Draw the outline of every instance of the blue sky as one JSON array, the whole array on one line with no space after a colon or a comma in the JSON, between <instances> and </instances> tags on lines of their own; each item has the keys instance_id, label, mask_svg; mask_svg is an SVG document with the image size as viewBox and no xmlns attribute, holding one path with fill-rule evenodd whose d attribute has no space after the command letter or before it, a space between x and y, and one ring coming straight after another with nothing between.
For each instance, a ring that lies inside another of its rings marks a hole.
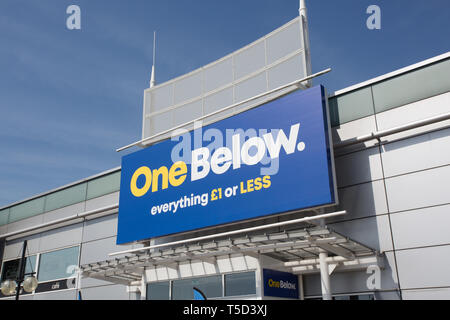
<instances>
[{"instance_id":1,"label":"blue sky","mask_svg":"<svg viewBox=\"0 0 450 320\"><path fill-rule=\"evenodd\" d=\"M142 102L143 90L148 87L152 60L152 45L153 29L158 31L157 71L156 80L160 83L209 63L261 37L298 15L298 0L190 0L69 0L1 0L0 6L0 206L2 206L120 165L121 154L115 152L116 148L138 140L141 132ZM333 71L320 80L331 92L417 62L449 51L450 5L448 0L409 1L404 0L308 0L313 72L332 66ZM368 30L366 26L366 8L372 4L380 5L382 12L382 30ZM81 7L81 30L67 30L66 25L66 9L71 3Z\"/></svg>"}]
</instances>

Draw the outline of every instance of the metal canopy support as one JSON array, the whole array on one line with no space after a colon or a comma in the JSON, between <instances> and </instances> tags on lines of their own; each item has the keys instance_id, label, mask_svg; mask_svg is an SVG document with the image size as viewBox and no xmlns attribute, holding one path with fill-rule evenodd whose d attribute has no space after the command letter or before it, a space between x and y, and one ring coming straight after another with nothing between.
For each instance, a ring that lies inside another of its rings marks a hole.
<instances>
[{"instance_id":1,"label":"metal canopy support","mask_svg":"<svg viewBox=\"0 0 450 320\"><path fill-rule=\"evenodd\" d=\"M384 257L376 254L370 254L366 256L356 256L354 260L349 260L343 257L338 256L332 257L328 257L326 261L329 265L329 270L338 272L353 271L358 271L367 270L368 267L376 265L381 268L384 268ZM316 273L320 272L320 263L319 259L309 259L311 260L294 261L295 264L289 265L285 262L285 267L291 267L292 273L302 275ZM330 270L331 266L334 269Z\"/></svg>"},{"instance_id":2,"label":"metal canopy support","mask_svg":"<svg viewBox=\"0 0 450 320\"><path fill-rule=\"evenodd\" d=\"M330 275L328 261L327 263L328 254L325 250L321 249L319 254L320 266L321 284L322 296L323 300L331 300L332 298L330 280Z\"/></svg>"},{"instance_id":3,"label":"metal canopy support","mask_svg":"<svg viewBox=\"0 0 450 320\"><path fill-rule=\"evenodd\" d=\"M143 272L142 277L140 288L140 299L142 300L146 300L146 282L147 284L146 274L147 273Z\"/></svg>"}]
</instances>

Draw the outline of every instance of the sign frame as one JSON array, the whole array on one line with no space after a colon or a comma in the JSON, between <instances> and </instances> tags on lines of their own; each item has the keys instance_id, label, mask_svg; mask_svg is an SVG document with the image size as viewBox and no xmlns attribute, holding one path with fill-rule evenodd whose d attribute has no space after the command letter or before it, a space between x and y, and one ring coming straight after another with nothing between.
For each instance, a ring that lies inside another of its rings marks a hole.
<instances>
[{"instance_id":1,"label":"sign frame","mask_svg":"<svg viewBox=\"0 0 450 320\"><path fill-rule=\"evenodd\" d=\"M263 104L259 106L243 112L205 127L216 127L221 122L225 122L237 117L246 117L246 114L252 112L255 114L264 107L283 99L296 95L303 95L307 96L311 90L320 90L321 98L321 110L324 123L323 134L326 155L328 163L327 169L328 173L329 189L332 199L328 202L305 207L293 208L289 210L280 210L269 213L262 213L259 215L242 217L241 219L231 219L227 221L222 220L221 222L201 225L197 224L196 227L187 227L184 229L180 228L171 232L164 232L157 234L152 234L148 233L145 237L142 233L135 236L130 235L131 230L127 230L127 226L124 225L124 215L123 211L124 203L124 193L129 187L130 175L124 179L124 172L129 169L124 165L127 157L131 157L138 153L146 152L153 147L146 148L135 153L127 155L122 158L122 172L120 194L118 227L117 244L122 244L140 241L144 241L152 238L177 234L179 235L200 230L206 230L226 226L230 226L268 218L275 216L280 216L296 212L332 206L336 205L338 202L334 157L332 145L331 128L329 116L328 100L324 86L318 86L304 91L297 91ZM168 139L155 145L157 147L165 143L174 143ZM189 134L193 134L195 132L190 130ZM211 171L208 175L215 175ZM280 154L285 151L280 150ZM127 235L123 236L124 232Z\"/></svg>"}]
</instances>

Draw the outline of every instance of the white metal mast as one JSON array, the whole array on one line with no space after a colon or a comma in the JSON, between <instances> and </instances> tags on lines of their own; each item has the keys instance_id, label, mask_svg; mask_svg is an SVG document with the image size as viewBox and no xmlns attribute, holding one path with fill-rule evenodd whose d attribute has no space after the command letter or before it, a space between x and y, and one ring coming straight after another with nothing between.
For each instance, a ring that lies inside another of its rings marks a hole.
<instances>
[{"instance_id":1,"label":"white metal mast","mask_svg":"<svg viewBox=\"0 0 450 320\"><path fill-rule=\"evenodd\" d=\"M155 72L156 54L156 31L154 31L153 51L153 58L151 74L150 84L150 88L154 87L155 85Z\"/></svg>"},{"instance_id":2,"label":"white metal mast","mask_svg":"<svg viewBox=\"0 0 450 320\"><path fill-rule=\"evenodd\" d=\"M328 255L326 251L321 250L319 254L320 262L321 287L323 300L332 300L332 292L330 282L330 271L329 266L327 262ZM304 38L306 65L307 71L307 76L311 75L311 60L310 49L309 32L307 15L306 0L300 0L299 7L299 13L303 27L303 34ZM312 86L312 82L308 80L308 86ZM322 219L322 224L324 221Z\"/></svg>"},{"instance_id":3,"label":"white metal mast","mask_svg":"<svg viewBox=\"0 0 450 320\"><path fill-rule=\"evenodd\" d=\"M308 76L312 74L311 62L310 47L309 35L308 20L307 15L306 0L300 0L299 5L299 14L301 18L301 22L303 26L304 43L305 47L306 69L306 75ZM311 79L307 84L311 85Z\"/></svg>"}]
</instances>

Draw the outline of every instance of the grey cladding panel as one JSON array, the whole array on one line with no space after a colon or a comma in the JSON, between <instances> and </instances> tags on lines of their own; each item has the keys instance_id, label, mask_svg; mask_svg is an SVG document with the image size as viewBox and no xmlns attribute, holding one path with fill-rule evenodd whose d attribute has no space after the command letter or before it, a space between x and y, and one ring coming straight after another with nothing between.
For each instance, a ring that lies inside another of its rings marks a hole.
<instances>
[{"instance_id":1,"label":"grey cladding panel","mask_svg":"<svg viewBox=\"0 0 450 320\"><path fill-rule=\"evenodd\" d=\"M68 227L59 228L42 233L40 238L39 245L39 252L47 251L69 246L81 244L82 234L82 224L80 223L73 225L66 226Z\"/></svg>"},{"instance_id":2,"label":"grey cladding panel","mask_svg":"<svg viewBox=\"0 0 450 320\"><path fill-rule=\"evenodd\" d=\"M107 238L84 243L82 244L81 255L81 260L80 264L82 265L102 261L109 260L110 258L109 253L131 249L133 248L130 245L126 246L123 245L121 246L116 245L116 237L110 237L112 238Z\"/></svg>"},{"instance_id":3,"label":"grey cladding panel","mask_svg":"<svg viewBox=\"0 0 450 320\"><path fill-rule=\"evenodd\" d=\"M83 233L83 242L88 242L99 239L106 238L114 237L117 233L117 214L113 214L115 215L111 215L95 219L86 221L84 224Z\"/></svg>"},{"instance_id":4,"label":"grey cladding panel","mask_svg":"<svg viewBox=\"0 0 450 320\"><path fill-rule=\"evenodd\" d=\"M386 185L388 198L391 212L415 209L431 206L446 204L450 203L450 192L448 192L448 183L450 180L450 164L448 166L427 170L386 179Z\"/></svg>"},{"instance_id":5,"label":"grey cladding panel","mask_svg":"<svg viewBox=\"0 0 450 320\"><path fill-rule=\"evenodd\" d=\"M120 285L110 285L108 286L104 286L87 288L82 290L83 299L86 300L129 300L129 294L127 291L126 286Z\"/></svg>"},{"instance_id":6,"label":"grey cladding panel","mask_svg":"<svg viewBox=\"0 0 450 320\"><path fill-rule=\"evenodd\" d=\"M449 271L450 261L450 245L444 246L430 247L407 250L402 250L397 252L397 263L399 272L400 282L402 289L434 288L435 287L450 287L450 275Z\"/></svg>"},{"instance_id":7,"label":"grey cladding panel","mask_svg":"<svg viewBox=\"0 0 450 320\"><path fill-rule=\"evenodd\" d=\"M337 181L338 187L342 187L367 182L380 179L383 177L382 173L381 160L378 147L375 147L335 158Z\"/></svg>"},{"instance_id":8,"label":"grey cladding panel","mask_svg":"<svg viewBox=\"0 0 450 320\"><path fill-rule=\"evenodd\" d=\"M424 209L403 212L391 215L391 220L395 245L397 249L402 249L426 246L430 246L450 244L450 234L449 230L450 222L450 205L446 205L442 206L437 206Z\"/></svg>"}]
</instances>

